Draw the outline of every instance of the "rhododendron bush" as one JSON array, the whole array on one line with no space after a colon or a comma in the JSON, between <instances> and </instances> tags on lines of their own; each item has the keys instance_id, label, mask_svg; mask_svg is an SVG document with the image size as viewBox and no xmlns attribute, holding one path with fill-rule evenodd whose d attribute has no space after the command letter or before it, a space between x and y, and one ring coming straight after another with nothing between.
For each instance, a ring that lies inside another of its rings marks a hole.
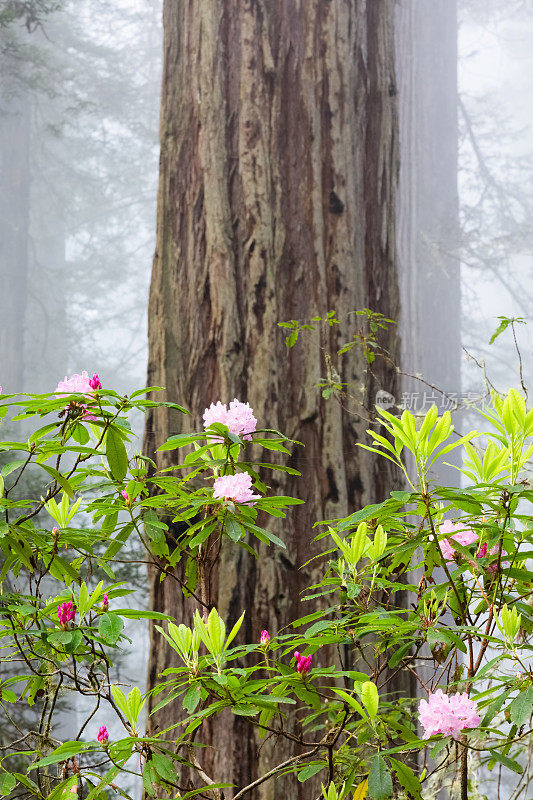
<instances>
[{"instance_id":1,"label":"rhododendron bush","mask_svg":"<svg viewBox=\"0 0 533 800\"><path fill-rule=\"evenodd\" d=\"M291 551L291 541L283 541L283 519L298 499L276 495L269 487L267 469L292 471L282 460L299 444L266 427L246 402L213 400L200 431L172 436L161 448L175 453L172 467L163 471L132 449L128 414L159 405L140 390L124 398L84 372L60 382L51 395L0 396L0 415L26 432L2 443L0 547L3 555L1 574L1 702L9 743L0 750L0 792L56 800L72 795L101 799L110 788L125 795L131 773L141 776L146 795L161 797L254 798L257 786L289 772L302 784L317 775L325 800L435 797L443 785L460 798L480 797L476 787L482 764L486 775L516 775L516 798L529 783L533 675L530 668L533 586L527 560L533 555L532 492L528 479L528 462L533 450L533 413L517 390L498 397L478 416L481 433L455 434L448 412L439 417L435 406L422 418L381 410L364 447L396 464L406 489L340 520L320 521L310 535L322 543L323 580L309 588L304 616L281 631L263 629L257 641L244 641L242 621L256 609L241 608L237 619L223 619L210 601L211 559L223 539L255 556L257 541ZM251 734L299 742L299 753L274 765L249 786L235 785L232 774L207 775L201 765L205 721L227 709L244 718ZM135 628L131 620L152 619L175 653L172 667L161 674L152 690L156 710L179 698L183 711L171 729L145 735L142 711L146 700L139 687L120 684L113 666ZM136 608L130 585L117 579L117 565L129 559L134 540L160 575L189 597L195 613L187 621ZM433 480L435 464L453 450L463 451L463 488L439 487ZM65 736L57 715L62 697L73 707L82 695L87 716ZM14 704L37 707L36 729L20 729ZM408 670L418 686L411 698L395 691L395 677ZM178 541L167 534L170 521L181 522L184 533ZM275 463L261 459L261 448L279 452ZM173 568L185 561L185 584ZM264 620L253 618L258 631Z\"/></svg>"}]
</instances>

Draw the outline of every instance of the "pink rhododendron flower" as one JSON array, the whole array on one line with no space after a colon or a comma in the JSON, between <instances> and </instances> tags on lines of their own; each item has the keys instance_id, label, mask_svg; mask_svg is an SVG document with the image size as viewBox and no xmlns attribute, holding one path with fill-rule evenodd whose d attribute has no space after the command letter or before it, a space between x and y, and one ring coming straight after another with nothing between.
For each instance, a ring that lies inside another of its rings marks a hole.
<instances>
[{"instance_id":1,"label":"pink rhododendron flower","mask_svg":"<svg viewBox=\"0 0 533 800\"><path fill-rule=\"evenodd\" d=\"M93 421L97 419L97 417L91 412L87 410L87 407L88 406L84 405L81 407L84 412L83 415L83 419L87 421Z\"/></svg>"},{"instance_id":2,"label":"pink rhododendron flower","mask_svg":"<svg viewBox=\"0 0 533 800\"><path fill-rule=\"evenodd\" d=\"M296 668L298 672L303 675L306 675L309 671L311 667L312 656L303 656L297 651L295 651L294 656L296 660Z\"/></svg>"},{"instance_id":3,"label":"pink rhododendron flower","mask_svg":"<svg viewBox=\"0 0 533 800\"><path fill-rule=\"evenodd\" d=\"M498 571L498 559L497 559L491 563L487 566L487 572L493 574ZM496 543L489 551L489 555L499 555L500 549L500 545ZM507 555L506 550L501 550L501 557ZM499 558L500 564L504 562L504 558Z\"/></svg>"},{"instance_id":4,"label":"pink rhododendron flower","mask_svg":"<svg viewBox=\"0 0 533 800\"><path fill-rule=\"evenodd\" d=\"M270 640L270 636L268 631L266 630L262 630L260 636L260 642L263 646L268 644Z\"/></svg>"},{"instance_id":5,"label":"pink rhododendron flower","mask_svg":"<svg viewBox=\"0 0 533 800\"><path fill-rule=\"evenodd\" d=\"M204 426L206 428L215 423L219 423L225 425L227 424L227 406L219 401L216 404L212 403L209 407L205 409L203 416Z\"/></svg>"},{"instance_id":6,"label":"pink rhododendron flower","mask_svg":"<svg viewBox=\"0 0 533 800\"><path fill-rule=\"evenodd\" d=\"M492 555L499 555L500 548L499 544L494 545L489 551L486 543L483 543L478 550L476 554L476 558L484 558L487 554ZM488 572L493 574L497 571L498 567L498 559L489 564L486 568ZM501 551L502 556L507 555L506 550ZM502 559L500 557L500 563L502 563Z\"/></svg>"},{"instance_id":7,"label":"pink rhododendron flower","mask_svg":"<svg viewBox=\"0 0 533 800\"><path fill-rule=\"evenodd\" d=\"M109 739L109 735L106 726L104 725L99 728L97 739L101 744L105 745L108 743Z\"/></svg>"},{"instance_id":8,"label":"pink rhododendron flower","mask_svg":"<svg viewBox=\"0 0 533 800\"><path fill-rule=\"evenodd\" d=\"M260 495L254 494L252 488L252 477L246 472L233 475L222 476L215 479L213 497L220 499L229 500L234 502L253 505L256 500L260 499Z\"/></svg>"},{"instance_id":9,"label":"pink rhododendron flower","mask_svg":"<svg viewBox=\"0 0 533 800\"><path fill-rule=\"evenodd\" d=\"M439 533L446 534L446 538L439 540L439 546L445 561L452 561L456 559L457 552L450 543L450 539L454 541L463 546L467 546L478 540L478 535L474 530L465 527L458 523L454 523L449 520L445 520L439 527Z\"/></svg>"},{"instance_id":10,"label":"pink rhododendron flower","mask_svg":"<svg viewBox=\"0 0 533 800\"><path fill-rule=\"evenodd\" d=\"M74 620L75 614L75 608L71 600L58 606L57 610L59 621L62 627L67 627L70 621Z\"/></svg>"},{"instance_id":11,"label":"pink rhododendron flower","mask_svg":"<svg viewBox=\"0 0 533 800\"><path fill-rule=\"evenodd\" d=\"M58 398L75 393L88 394L92 394L94 390L89 377L88 373L84 370L81 375L76 373L70 378L65 377L64 381L59 381L55 391Z\"/></svg>"},{"instance_id":12,"label":"pink rhododendron flower","mask_svg":"<svg viewBox=\"0 0 533 800\"><path fill-rule=\"evenodd\" d=\"M253 415L253 411L248 403L243 403L236 399L229 403L229 409L219 401L205 409L203 417L205 429L215 423L219 423L227 426L230 433L238 436L244 439L251 440L251 433L256 430L257 420Z\"/></svg>"},{"instance_id":13,"label":"pink rhododendron flower","mask_svg":"<svg viewBox=\"0 0 533 800\"><path fill-rule=\"evenodd\" d=\"M107 594L105 593L103 596L101 606L102 611L107 612L109 607L109 603Z\"/></svg>"},{"instance_id":14,"label":"pink rhododendron flower","mask_svg":"<svg viewBox=\"0 0 533 800\"><path fill-rule=\"evenodd\" d=\"M95 373L91 379L86 371L84 370L81 375L76 373L70 378L65 377L64 381L60 381L55 390L57 399L59 399L66 395L77 393L88 395L92 395L95 389L102 388L98 377ZM88 410L86 405L73 404L82 411L83 419L87 421L93 421L98 418Z\"/></svg>"},{"instance_id":15,"label":"pink rhododendron flower","mask_svg":"<svg viewBox=\"0 0 533 800\"><path fill-rule=\"evenodd\" d=\"M474 728L478 726L481 720L477 712L477 704L464 693L459 693L449 696L439 689L434 693L429 695L428 701L422 700L419 706L419 720L424 729L423 738L428 738L433 735L440 733L457 738L462 730L466 728Z\"/></svg>"}]
</instances>

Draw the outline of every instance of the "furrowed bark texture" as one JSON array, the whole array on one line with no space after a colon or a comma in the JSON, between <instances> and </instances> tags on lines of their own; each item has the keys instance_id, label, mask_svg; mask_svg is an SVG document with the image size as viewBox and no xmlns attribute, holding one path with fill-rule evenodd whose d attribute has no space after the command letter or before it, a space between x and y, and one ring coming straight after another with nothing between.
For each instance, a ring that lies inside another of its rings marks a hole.
<instances>
[{"instance_id":1,"label":"furrowed bark texture","mask_svg":"<svg viewBox=\"0 0 533 800\"><path fill-rule=\"evenodd\" d=\"M309 608L300 604L299 593L318 578L318 566L299 567L315 553L313 522L344 515L387 494L392 480L384 459L378 462L355 444L364 440L367 419L347 413L336 400L324 401L315 385L325 374L323 348L334 353L359 327L359 318L347 313L367 306L395 320L399 314L395 251L395 195L398 167L392 0L285 1L281 0L166 0L164 7L164 57L157 237L149 306L149 384L165 386L167 398L185 404L193 414L185 418L161 409L148 416L144 446L162 468L170 465L175 454L154 452L174 432L201 427L202 412L212 401L249 400L261 427L274 427L305 444L294 448L288 463L302 472L302 478L267 476L272 492L298 496L306 501L275 528L287 543L287 551L261 548L258 562L234 546L223 548L213 601L230 623L245 609L244 639L256 642L263 627L273 633ZM241 787L296 751L286 743L270 740L260 748L247 720L229 715L208 730L212 749L203 754L206 772L217 780L229 780ZM371 407L377 387L397 390L394 370L378 364L371 379L356 348L333 364L345 382ZM303 335L297 345L288 351L279 321L310 318L336 308L344 323L321 334ZM175 582L150 576L153 607L187 621L193 608L177 594ZM261 785L251 796L265 800L315 797L310 782L300 786L293 778ZM163 640L152 630L148 684L175 661ZM171 704L151 719L162 729L180 716L179 707ZM394 328L381 341L395 357L397 346Z\"/></svg>"}]
</instances>

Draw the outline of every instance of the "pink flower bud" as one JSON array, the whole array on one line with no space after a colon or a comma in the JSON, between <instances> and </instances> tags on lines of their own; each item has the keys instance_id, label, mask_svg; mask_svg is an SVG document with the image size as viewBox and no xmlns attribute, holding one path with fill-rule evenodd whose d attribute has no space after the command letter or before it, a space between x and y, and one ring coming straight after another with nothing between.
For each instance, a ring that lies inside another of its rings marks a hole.
<instances>
[{"instance_id":1,"label":"pink flower bud","mask_svg":"<svg viewBox=\"0 0 533 800\"><path fill-rule=\"evenodd\" d=\"M121 494L126 504L129 505L130 503L130 499L128 494L125 489L121 491Z\"/></svg>"},{"instance_id":2,"label":"pink flower bud","mask_svg":"<svg viewBox=\"0 0 533 800\"><path fill-rule=\"evenodd\" d=\"M103 596L101 606L102 611L107 612L107 611L109 607L109 603L107 594L105 593Z\"/></svg>"},{"instance_id":3,"label":"pink flower bud","mask_svg":"<svg viewBox=\"0 0 533 800\"><path fill-rule=\"evenodd\" d=\"M262 630L260 636L260 642L262 646L266 646L269 642L270 640L270 636L267 630Z\"/></svg>"},{"instance_id":4,"label":"pink flower bud","mask_svg":"<svg viewBox=\"0 0 533 800\"><path fill-rule=\"evenodd\" d=\"M75 615L75 608L71 600L58 606L57 610L59 622L63 628L67 628L69 623L74 619Z\"/></svg>"},{"instance_id":5,"label":"pink flower bud","mask_svg":"<svg viewBox=\"0 0 533 800\"><path fill-rule=\"evenodd\" d=\"M89 381L88 380L89 384L93 390L97 390L102 388L102 385L100 380L98 374L95 373Z\"/></svg>"},{"instance_id":6,"label":"pink flower bud","mask_svg":"<svg viewBox=\"0 0 533 800\"><path fill-rule=\"evenodd\" d=\"M55 525L52 529L52 533L54 537L57 537L59 534L59 528L56 526Z\"/></svg>"},{"instance_id":7,"label":"pink flower bud","mask_svg":"<svg viewBox=\"0 0 533 800\"><path fill-rule=\"evenodd\" d=\"M106 746L109 740L109 735L106 726L104 725L99 728L99 730L97 738L100 743Z\"/></svg>"},{"instance_id":8,"label":"pink flower bud","mask_svg":"<svg viewBox=\"0 0 533 800\"><path fill-rule=\"evenodd\" d=\"M304 676L308 673L311 667L312 656L303 656L297 651L295 651L294 656L296 660L296 668L298 673Z\"/></svg>"},{"instance_id":9,"label":"pink flower bud","mask_svg":"<svg viewBox=\"0 0 533 800\"><path fill-rule=\"evenodd\" d=\"M519 680L521 680L523 677L523 673L522 671L518 671L516 674L516 678Z\"/></svg>"}]
</instances>

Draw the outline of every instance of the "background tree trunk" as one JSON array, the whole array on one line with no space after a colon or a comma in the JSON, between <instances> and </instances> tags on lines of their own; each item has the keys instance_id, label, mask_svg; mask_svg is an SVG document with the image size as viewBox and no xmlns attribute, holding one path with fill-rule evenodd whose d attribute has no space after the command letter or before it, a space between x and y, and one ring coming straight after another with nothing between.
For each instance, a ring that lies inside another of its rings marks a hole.
<instances>
[{"instance_id":1,"label":"background tree trunk","mask_svg":"<svg viewBox=\"0 0 533 800\"><path fill-rule=\"evenodd\" d=\"M3 288L0 292L0 358L3 393L23 391L25 329L28 263L29 194L30 187L29 166L30 116L30 101L26 95L10 97L0 107L0 276Z\"/></svg>"},{"instance_id":2,"label":"background tree trunk","mask_svg":"<svg viewBox=\"0 0 533 800\"><path fill-rule=\"evenodd\" d=\"M457 173L458 169L457 82L457 10L455 0L436 0L429 4L400 0L396 8L396 31L400 134L400 183L397 226L398 240L398 260L403 310L401 332L402 347L401 364L406 371L422 375L425 380L459 400L461 389L461 329L460 236ZM442 414L447 402L437 392L433 399L431 387L415 380L405 380L402 387L407 393L414 412L436 401ZM453 484L458 480L456 470L440 466L438 480Z\"/></svg>"},{"instance_id":3,"label":"background tree trunk","mask_svg":"<svg viewBox=\"0 0 533 800\"><path fill-rule=\"evenodd\" d=\"M164 6L164 55L157 238L149 305L149 385L167 386L167 397L187 405L193 416L184 419L160 408L146 420L145 449L162 468L171 464L172 454L154 452L169 435L187 427L200 428L203 409L213 401L249 400L261 427L274 427L305 444L293 450L289 462L303 477L268 478L272 492L297 495L306 501L279 526L288 551L261 548L258 562L233 547L224 549L218 574L217 608L230 622L246 609L245 639L255 641L263 627L274 633L307 608L300 605L300 591L316 580L318 567L298 568L315 553L313 522L340 516L387 495L392 478L384 460L378 462L354 444L364 438L368 419L348 413L334 400L324 401L315 385L325 373L322 348L333 353L358 330L359 318L347 313L366 306L396 320L399 311L395 253L395 196L398 168L398 140L394 67L393 0L287 3L277 0L199 0L192 4L167 0ZM206 772L241 786L288 753L287 745L268 742L257 755L257 743L246 720L229 715L209 732L214 749L206 754ZM345 382L371 407L377 387L396 392L396 372L382 362L369 378L361 355L355 348L334 365ZM278 321L323 315L336 308L343 324L319 335L308 335L288 351ZM171 584L151 575L153 608L185 620L192 610ZM257 789L254 798L311 798L312 788L281 780ZM174 660L164 641L152 629L149 684ZM152 720L162 728L180 713L169 705ZM394 327L381 342L395 357L398 346Z\"/></svg>"}]
</instances>

